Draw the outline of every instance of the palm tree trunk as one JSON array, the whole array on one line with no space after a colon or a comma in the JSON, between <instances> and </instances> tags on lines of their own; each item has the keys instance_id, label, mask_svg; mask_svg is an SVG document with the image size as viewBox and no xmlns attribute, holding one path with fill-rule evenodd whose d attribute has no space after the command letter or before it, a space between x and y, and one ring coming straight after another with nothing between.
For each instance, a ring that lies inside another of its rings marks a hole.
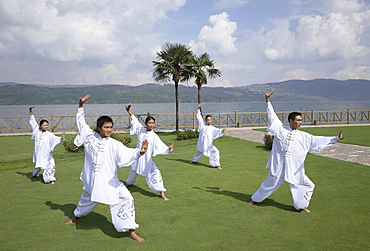
<instances>
[{"instance_id":1,"label":"palm tree trunk","mask_svg":"<svg viewBox=\"0 0 370 251\"><path fill-rule=\"evenodd\" d=\"M201 102L201 90L202 86L200 83L198 86L198 104L202 103Z\"/></svg>"},{"instance_id":2,"label":"palm tree trunk","mask_svg":"<svg viewBox=\"0 0 370 251\"><path fill-rule=\"evenodd\" d=\"M176 134L179 130L179 117L178 112L179 108L178 97L178 81L175 81L175 93L176 109Z\"/></svg>"}]
</instances>

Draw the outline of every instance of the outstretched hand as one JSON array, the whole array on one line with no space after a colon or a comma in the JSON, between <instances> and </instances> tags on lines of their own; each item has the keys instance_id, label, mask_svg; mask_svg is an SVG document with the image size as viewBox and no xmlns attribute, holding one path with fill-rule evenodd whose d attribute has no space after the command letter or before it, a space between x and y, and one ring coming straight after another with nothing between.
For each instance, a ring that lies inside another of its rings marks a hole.
<instances>
[{"instance_id":1,"label":"outstretched hand","mask_svg":"<svg viewBox=\"0 0 370 251\"><path fill-rule=\"evenodd\" d=\"M65 132L63 132L61 136L62 140L66 139L65 138Z\"/></svg>"},{"instance_id":2,"label":"outstretched hand","mask_svg":"<svg viewBox=\"0 0 370 251\"><path fill-rule=\"evenodd\" d=\"M88 94L86 95L82 98L80 98L79 103L79 107L82 108L84 103L85 103L86 100L92 96L89 94Z\"/></svg>"},{"instance_id":3,"label":"outstretched hand","mask_svg":"<svg viewBox=\"0 0 370 251\"><path fill-rule=\"evenodd\" d=\"M344 139L345 138L342 133L344 130L345 129L341 129L338 136L340 140Z\"/></svg>"},{"instance_id":4,"label":"outstretched hand","mask_svg":"<svg viewBox=\"0 0 370 251\"><path fill-rule=\"evenodd\" d=\"M172 151L174 146L174 144L172 140L169 145L169 151Z\"/></svg>"},{"instance_id":5,"label":"outstretched hand","mask_svg":"<svg viewBox=\"0 0 370 251\"><path fill-rule=\"evenodd\" d=\"M198 104L198 109L200 109L204 104L205 103L202 103Z\"/></svg>"},{"instance_id":6,"label":"outstretched hand","mask_svg":"<svg viewBox=\"0 0 370 251\"><path fill-rule=\"evenodd\" d=\"M224 129L223 127L222 131L226 131L226 126L224 126Z\"/></svg>"},{"instance_id":7,"label":"outstretched hand","mask_svg":"<svg viewBox=\"0 0 370 251\"><path fill-rule=\"evenodd\" d=\"M148 148L148 144L149 144L148 140L145 139L142 144L140 152L140 154L142 154L146 153L146 152Z\"/></svg>"},{"instance_id":8,"label":"outstretched hand","mask_svg":"<svg viewBox=\"0 0 370 251\"><path fill-rule=\"evenodd\" d=\"M30 109L28 110L32 110L35 106L32 106L28 108Z\"/></svg>"},{"instance_id":9,"label":"outstretched hand","mask_svg":"<svg viewBox=\"0 0 370 251\"><path fill-rule=\"evenodd\" d=\"M265 98L266 102L269 102L269 99L271 96L275 91L276 90L272 90L271 92L265 94Z\"/></svg>"},{"instance_id":10,"label":"outstretched hand","mask_svg":"<svg viewBox=\"0 0 370 251\"><path fill-rule=\"evenodd\" d=\"M133 105L130 104L126 106L125 107L125 108L129 115L132 116L133 114L131 111L131 106Z\"/></svg>"}]
</instances>

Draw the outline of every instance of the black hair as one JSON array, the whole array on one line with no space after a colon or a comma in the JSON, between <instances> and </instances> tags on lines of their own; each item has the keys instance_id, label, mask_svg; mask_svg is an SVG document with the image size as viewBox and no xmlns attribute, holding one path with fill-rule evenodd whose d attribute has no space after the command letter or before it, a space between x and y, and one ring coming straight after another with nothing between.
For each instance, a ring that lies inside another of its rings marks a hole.
<instances>
[{"instance_id":1,"label":"black hair","mask_svg":"<svg viewBox=\"0 0 370 251\"><path fill-rule=\"evenodd\" d=\"M145 124L147 124L150 120L154 120L155 123L155 118L154 117L149 115L150 116L147 116L145 120Z\"/></svg>"},{"instance_id":2,"label":"black hair","mask_svg":"<svg viewBox=\"0 0 370 251\"><path fill-rule=\"evenodd\" d=\"M45 122L49 124L49 123L46 119L42 119L41 121L40 119L39 126L41 127L44 122L45 124Z\"/></svg>"},{"instance_id":3,"label":"black hair","mask_svg":"<svg viewBox=\"0 0 370 251\"><path fill-rule=\"evenodd\" d=\"M98 118L97 121L96 129L99 131L99 127L100 128L102 127L104 123L108 122L112 123L113 126L114 124L112 118L108 116L102 116Z\"/></svg>"},{"instance_id":4,"label":"black hair","mask_svg":"<svg viewBox=\"0 0 370 251\"><path fill-rule=\"evenodd\" d=\"M205 118L206 121L209 116L212 120L212 116L210 115L206 115Z\"/></svg>"},{"instance_id":5,"label":"black hair","mask_svg":"<svg viewBox=\"0 0 370 251\"><path fill-rule=\"evenodd\" d=\"M293 122L296 117L297 116L301 116L303 115L299 112L291 112L288 116L288 122L290 122L290 120L293 120Z\"/></svg>"}]
</instances>

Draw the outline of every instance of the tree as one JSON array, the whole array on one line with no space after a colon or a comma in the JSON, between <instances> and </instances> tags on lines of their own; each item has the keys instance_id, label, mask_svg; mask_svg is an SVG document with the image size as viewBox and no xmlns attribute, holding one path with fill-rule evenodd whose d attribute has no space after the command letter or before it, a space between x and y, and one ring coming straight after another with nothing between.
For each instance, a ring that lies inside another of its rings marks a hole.
<instances>
[{"instance_id":1,"label":"tree","mask_svg":"<svg viewBox=\"0 0 370 251\"><path fill-rule=\"evenodd\" d=\"M208 78L212 78L221 77L222 73L219 69L214 68L214 61L210 59L209 54L207 53L203 53L202 55L198 56L192 56L190 59L190 63L185 66L185 78L187 81L191 78L195 77L195 83L198 89L198 104L202 103L201 102L201 89L203 84L206 85L208 81Z\"/></svg>"},{"instance_id":2,"label":"tree","mask_svg":"<svg viewBox=\"0 0 370 251\"><path fill-rule=\"evenodd\" d=\"M178 114L178 106L179 108L178 99L178 88L179 82L183 82L187 81L184 70L184 65L188 63L191 58L193 54L188 46L176 43L172 44L167 42L164 47L163 50L157 53L157 57L158 61L152 61L154 66L153 72L153 76L156 82L167 82L174 81L175 85L176 114L176 132L178 132L178 123L179 119Z\"/></svg>"}]
</instances>

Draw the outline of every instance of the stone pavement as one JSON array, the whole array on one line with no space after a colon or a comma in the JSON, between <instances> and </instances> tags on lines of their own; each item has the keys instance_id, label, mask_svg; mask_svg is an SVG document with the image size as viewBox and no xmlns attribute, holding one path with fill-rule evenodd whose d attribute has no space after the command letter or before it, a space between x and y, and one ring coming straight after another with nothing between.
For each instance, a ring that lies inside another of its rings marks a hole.
<instances>
[{"instance_id":1,"label":"stone pavement","mask_svg":"<svg viewBox=\"0 0 370 251\"><path fill-rule=\"evenodd\" d=\"M358 163L364 165L370 166L370 147L354 145L347 144L341 143L337 143L333 145L328 147L323 150L319 152L314 151L310 151L310 153L322 156L327 157L338 159L346 161ZM263 145L263 137L266 132L251 130L256 128L254 127L245 127L241 128L227 128L225 135L234 137L255 142L262 143Z\"/></svg>"}]
</instances>

